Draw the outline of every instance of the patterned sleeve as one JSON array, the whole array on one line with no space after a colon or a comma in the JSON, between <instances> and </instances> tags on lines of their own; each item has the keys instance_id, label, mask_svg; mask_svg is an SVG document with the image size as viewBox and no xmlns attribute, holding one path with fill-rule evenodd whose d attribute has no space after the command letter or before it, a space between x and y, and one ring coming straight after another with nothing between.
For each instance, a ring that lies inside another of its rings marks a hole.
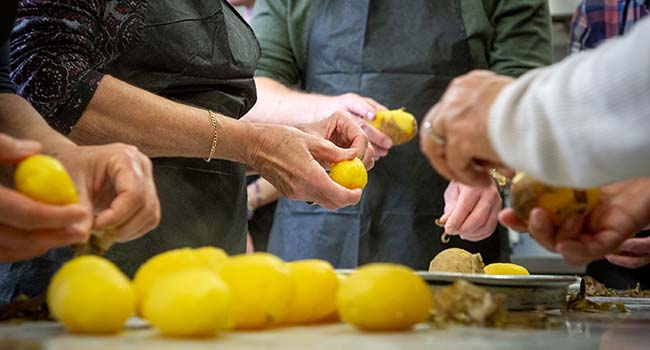
<instances>
[{"instance_id":1,"label":"patterned sleeve","mask_svg":"<svg viewBox=\"0 0 650 350\"><path fill-rule=\"evenodd\" d=\"M17 88L18 94L27 99L44 117L51 126L63 133L69 133L81 116L97 88L103 75L92 64L93 50L98 41L101 13L100 0L63 0L59 1L37 0L22 0L19 5L16 24L12 36L11 52L12 58L12 78Z\"/></svg>"},{"instance_id":2,"label":"patterned sleeve","mask_svg":"<svg viewBox=\"0 0 650 350\"><path fill-rule=\"evenodd\" d=\"M582 51L586 48L585 41L589 34L589 26L587 13L586 8L587 7L586 0L582 0L578 6L576 10L572 19L571 25L570 36L570 52L574 53Z\"/></svg>"}]
</instances>

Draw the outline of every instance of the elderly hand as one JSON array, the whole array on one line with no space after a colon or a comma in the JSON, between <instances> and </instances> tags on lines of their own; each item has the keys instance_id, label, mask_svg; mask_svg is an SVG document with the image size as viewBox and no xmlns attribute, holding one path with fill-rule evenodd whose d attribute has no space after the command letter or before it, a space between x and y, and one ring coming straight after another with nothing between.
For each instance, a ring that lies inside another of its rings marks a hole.
<instances>
[{"instance_id":1,"label":"elderly hand","mask_svg":"<svg viewBox=\"0 0 650 350\"><path fill-rule=\"evenodd\" d=\"M493 182L487 172L488 168L503 168L499 157L494 150L488 137L487 122L491 107L501 90L514 80L508 77L500 76L488 71L475 71L454 79L441 99L426 115L420 133L420 148L435 169L448 179L476 186L490 186Z\"/></svg>"},{"instance_id":2,"label":"elderly hand","mask_svg":"<svg viewBox=\"0 0 650 350\"><path fill-rule=\"evenodd\" d=\"M338 185L330 179L323 166L357 157L365 161L366 166L372 166L372 148L368 148L368 140L361 128L344 113L339 112L320 122L301 126L302 131L296 128L272 125L253 125L257 130L252 135L254 146L248 150L247 163L272 184L289 199L311 201L329 209L334 209L355 204L360 200L362 191L358 189L350 190Z\"/></svg>"},{"instance_id":3,"label":"elderly hand","mask_svg":"<svg viewBox=\"0 0 650 350\"><path fill-rule=\"evenodd\" d=\"M632 238L625 240L617 252L606 256L606 259L613 264L632 269L635 269L650 264L650 237L644 237L642 238Z\"/></svg>"},{"instance_id":4,"label":"elderly hand","mask_svg":"<svg viewBox=\"0 0 650 350\"><path fill-rule=\"evenodd\" d=\"M153 178L151 160L132 146L121 144L112 144L103 146L71 147L56 151L55 155L65 166L70 173L75 183L80 196L80 203L91 208L96 216L93 222L93 228L98 229L109 227L115 228L116 242L125 242L139 237L156 227L160 220L160 206Z\"/></svg>"},{"instance_id":5,"label":"elderly hand","mask_svg":"<svg viewBox=\"0 0 650 350\"><path fill-rule=\"evenodd\" d=\"M374 120L377 111L388 109L371 98L363 97L353 93L348 93L343 95L327 97L322 105L319 109L323 116L328 116L338 111L344 111L349 113L366 134L375 151L374 157L377 159L386 156L389 150L393 145L391 139L386 135L364 121L367 120Z\"/></svg>"},{"instance_id":6,"label":"elderly hand","mask_svg":"<svg viewBox=\"0 0 650 350\"><path fill-rule=\"evenodd\" d=\"M543 209L535 208L531 213L528 226L517 220L512 209L504 210L499 216L501 222L505 225L519 231L527 231L543 246L549 250L560 253L568 263L575 265L581 265L617 252L625 240L632 237L650 223L650 194L647 189L650 185L650 178L630 180L606 186L601 189L601 198L598 204L587 217L576 215L569 218L558 227L554 226L552 219ZM634 249L639 252L638 246Z\"/></svg>"},{"instance_id":7,"label":"elderly hand","mask_svg":"<svg viewBox=\"0 0 650 350\"><path fill-rule=\"evenodd\" d=\"M0 262L11 262L39 256L51 249L83 242L87 239L91 219L89 211L83 205L69 205L63 206L49 205L34 201L11 189L0 185ZM35 142L15 139L0 133L0 163L9 164L15 164L27 157L40 152L41 148L40 144Z\"/></svg>"},{"instance_id":8,"label":"elderly hand","mask_svg":"<svg viewBox=\"0 0 650 350\"><path fill-rule=\"evenodd\" d=\"M471 187L455 182L451 182L446 190L444 195L445 201L445 213L440 219L445 225L445 232L450 235L459 235L463 239L471 241L480 241L490 236L496 228L498 212L502 209L502 201L499 192L495 186L485 187Z\"/></svg>"}]
</instances>

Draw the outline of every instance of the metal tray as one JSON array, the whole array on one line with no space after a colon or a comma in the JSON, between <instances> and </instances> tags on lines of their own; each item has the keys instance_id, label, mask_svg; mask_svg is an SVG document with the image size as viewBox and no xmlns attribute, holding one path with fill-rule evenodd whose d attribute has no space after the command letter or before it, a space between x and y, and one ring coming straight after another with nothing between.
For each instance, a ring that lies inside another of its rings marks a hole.
<instances>
[{"instance_id":1,"label":"metal tray","mask_svg":"<svg viewBox=\"0 0 650 350\"><path fill-rule=\"evenodd\" d=\"M570 288L580 283L580 278L572 276L548 275L498 275L433 272L419 271L415 272L426 281L433 293L459 279L465 280L485 288L491 292L504 294L508 298L506 299L508 310L532 310L541 306L547 309L558 309L565 305ZM337 273L348 274L353 270L337 270Z\"/></svg>"}]
</instances>

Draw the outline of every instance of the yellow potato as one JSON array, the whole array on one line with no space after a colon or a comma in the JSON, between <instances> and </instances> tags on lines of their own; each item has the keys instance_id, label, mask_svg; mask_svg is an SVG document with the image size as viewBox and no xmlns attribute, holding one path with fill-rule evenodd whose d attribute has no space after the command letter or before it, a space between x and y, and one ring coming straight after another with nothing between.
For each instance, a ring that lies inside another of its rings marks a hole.
<instances>
[{"instance_id":1,"label":"yellow potato","mask_svg":"<svg viewBox=\"0 0 650 350\"><path fill-rule=\"evenodd\" d=\"M295 324L304 323L312 323L322 320L332 313L336 310L336 295L339 283L337 276L334 269L330 263L326 261L312 259L314 260L304 260L288 263L292 275L295 283L295 292L289 308L286 322Z\"/></svg>"},{"instance_id":2,"label":"yellow potato","mask_svg":"<svg viewBox=\"0 0 650 350\"><path fill-rule=\"evenodd\" d=\"M225 282L210 270L204 268L183 270L164 275L154 282L142 307L144 318L165 336L180 337L206 337L213 336L219 331L230 327L232 301L230 289Z\"/></svg>"},{"instance_id":3,"label":"yellow potato","mask_svg":"<svg viewBox=\"0 0 650 350\"><path fill-rule=\"evenodd\" d=\"M529 271L524 267L516 264L508 263L493 263L488 265L484 269L486 274L497 275L530 275Z\"/></svg>"},{"instance_id":4,"label":"yellow potato","mask_svg":"<svg viewBox=\"0 0 650 350\"><path fill-rule=\"evenodd\" d=\"M417 135L418 127L416 117L400 108L395 110L385 110L377 112L374 120L369 122L373 126L391 138L394 145L401 145L413 139Z\"/></svg>"},{"instance_id":5,"label":"yellow potato","mask_svg":"<svg viewBox=\"0 0 650 350\"><path fill-rule=\"evenodd\" d=\"M349 189L363 189L366 185L368 181L368 175L364 165L360 159L356 158L349 161L343 161L332 165L329 175L332 180L340 185Z\"/></svg>"},{"instance_id":6,"label":"yellow potato","mask_svg":"<svg viewBox=\"0 0 650 350\"><path fill-rule=\"evenodd\" d=\"M58 160L46 155L33 155L20 162L17 167L14 174L14 181L16 190L36 201L49 204L58 205L64 205L78 203L79 199L74 185L68 173L62 164Z\"/></svg>"},{"instance_id":7,"label":"yellow potato","mask_svg":"<svg viewBox=\"0 0 650 350\"><path fill-rule=\"evenodd\" d=\"M559 225L572 214L576 213L587 214L595 207L599 200L600 196L600 188L592 188L584 190L573 189L565 187L553 187L542 183L524 173L518 173L513 180L510 192L510 197L511 205L518 219L524 222L528 221L531 210L536 207L544 209L550 214L554 222Z\"/></svg>"},{"instance_id":8,"label":"yellow potato","mask_svg":"<svg viewBox=\"0 0 650 350\"><path fill-rule=\"evenodd\" d=\"M411 329L415 324L425 321L428 317L432 304L432 298L427 284L409 268L397 264L376 263L364 266L353 272L348 278L344 280L339 288L337 300L338 304L339 315L344 322L351 324L362 330L375 331L398 331Z\"/></svg>"},{"instance_id":9,"label":"yellow potato","mask_svg":"<svg viewBox=\"0 0 650 350\"><path fill-rule=\"evenodd\" d=\"M135 304L135 293L127 276L123 273L111 262L101 257L90 255L85 255L73 259L62 266L52 278L47 291L47 304L52 315L58 320L62 322L69 331L76 333L114 333L120 331L127 320L134 312Z\"/></svg>"}]
</instances>

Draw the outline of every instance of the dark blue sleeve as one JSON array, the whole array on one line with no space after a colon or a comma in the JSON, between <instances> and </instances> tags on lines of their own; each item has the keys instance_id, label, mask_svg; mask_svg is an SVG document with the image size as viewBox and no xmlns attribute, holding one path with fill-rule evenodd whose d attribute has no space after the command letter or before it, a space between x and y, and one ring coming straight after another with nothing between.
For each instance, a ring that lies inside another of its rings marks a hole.
<instances>
[{"instance_id":1,"label":"dark blue sleeve","mask_svg":"<svg viewBox=\"0 0 650 350\"><path fill-rule=\"evenodd\" d=\"M7 40L0 45L0 93L15 93L15 88L10 78L10 66L9 45L9 41Z\"/></svg>"}]
</instances>

